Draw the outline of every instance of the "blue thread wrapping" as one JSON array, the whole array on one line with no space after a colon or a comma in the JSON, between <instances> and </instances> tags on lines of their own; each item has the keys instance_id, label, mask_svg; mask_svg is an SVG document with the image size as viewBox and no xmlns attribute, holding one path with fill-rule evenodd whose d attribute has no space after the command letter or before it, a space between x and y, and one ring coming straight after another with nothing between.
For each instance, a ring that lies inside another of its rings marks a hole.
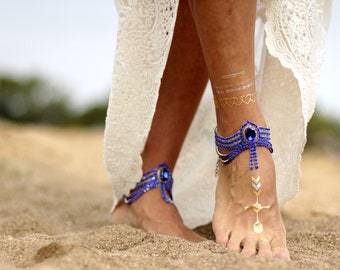
<instances>
[{"instance_id":1,"label":"blue thread wrapping","mask_svg":"<svg viewBox=\"0 0 340 270\"><path fill-rule=\"evenodd\" d=\"M248 149L250 150L250 170L258 169L258 163L256 147L261 146L266 147L272 154L273 150L272 145L270 141L270 129L265 127L260 127L251 121L247 121L241 126L240 130L233 135L229 137L223 137L217 134L217 129L215 129L215 137L216 151L218 155L220 160L224 163L228 164L232 162L235 157L240 153ZM232 151L227 154L220 153L218 149L228 150Z\"/></svg>"},{"instance_id":2,"label":"blue thread wrapping","mask_svg":"<svg viewBox=\"0 0 340 270\"><path fill-rule=\"evenodd\" d=\"M124 200L126 204L131 204L137 200L141 196L146 192L156 187L160 186L161 193L163 200L167 203L173 203L172 196L172 191L173 179L171 174L170 169L166 163L162 163L155 168L143 174L141 181L137 183L135 188L131 192L128 196L124 195Z\"/></svg>"}]
</instances>

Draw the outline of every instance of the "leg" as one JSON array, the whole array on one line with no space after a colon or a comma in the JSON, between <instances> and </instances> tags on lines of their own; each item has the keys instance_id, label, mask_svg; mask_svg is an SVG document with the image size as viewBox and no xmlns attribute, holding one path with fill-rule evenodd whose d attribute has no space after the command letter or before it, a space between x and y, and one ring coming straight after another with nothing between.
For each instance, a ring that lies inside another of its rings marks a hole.
<instances>
[{"instance_id":1,"label":"leg","mask_svg":"<svg viewBox=\"0 0 340 270\"><path fill-rule=\"evenodd\" d=\"M143 171L146 172L152 169L162 162L166 162L173 170L183 142L207 83L208 77L200 45L187 1L180 1L177 20L172 44L168 60L161 85L159 97L151 129L142 155L143 161ZM146 231L181 237L193 241L199 241L203 239L185 227L175 205L165 203L161 197L159 188L155 188L147 192L131 205L120 203L113 213L112 218L114 223L127 223L139 228L145 229Z\"/></svg>"},{"instance_id":2,"label":"leg","mask_svg":"<svg viewBox=\"0 0 340 270\"><path fill-rule=\"evenodd\" d=\"M190 0L190 5L201 43L208 71L213 87L216 109L218 133L225 137L230 136L240 129L241 125L248 119L260 126L265 126L265 121L257 102L254 83L254 29L256 10L256 0ZM246 255L253 255L257 254L270 255L284 259L289 259L289 254L286 245L285 230L277 202L274 164L269 151L263 147L257 147L257 153L259 160L259 170L249 170L249 150L242 152L228 165L220 164L219 176L217 187L215 209L213 219L213 227L217 242L234 251L240 252ZM271 205L270 209L262 210L260 215L264 230L261 234L254 232L253 227L256 220L256 214L252 211L245 211L245 207L255 203L256 198L252 190L251 177L261 176L262 189L261 200L262 205Z\"/></svg>"}]
</instances>

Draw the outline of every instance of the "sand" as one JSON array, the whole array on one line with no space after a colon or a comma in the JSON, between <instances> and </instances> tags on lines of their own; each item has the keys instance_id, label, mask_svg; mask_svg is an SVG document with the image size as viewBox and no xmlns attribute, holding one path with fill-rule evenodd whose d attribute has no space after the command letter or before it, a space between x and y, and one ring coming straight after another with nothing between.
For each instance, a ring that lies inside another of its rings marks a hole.
<instances>
[{"instance_id":1,"label":"sand","mask_svg":"<svg viewBox=\"0 0 340 270\"><path fill-rule=\"evenodd\" d=\"M248 258L230 252L211 241L192 243L177 238L150 234L126 225L115 226L110 224L111 189L103 164L103 128L84 129L80 128L64 129L45 126L21 125L0 121L0 269L138 269L340 269L340 180L340 161L339 156L314 150L305 152L302 163L301 190L297 197L288 203L283 210L284 220L287 228L288 244L291 253L292 261L284 262L271 258L256 257ZM195 229L208 239L213 239L211 224Z\"/></svg>"}]
</instances>

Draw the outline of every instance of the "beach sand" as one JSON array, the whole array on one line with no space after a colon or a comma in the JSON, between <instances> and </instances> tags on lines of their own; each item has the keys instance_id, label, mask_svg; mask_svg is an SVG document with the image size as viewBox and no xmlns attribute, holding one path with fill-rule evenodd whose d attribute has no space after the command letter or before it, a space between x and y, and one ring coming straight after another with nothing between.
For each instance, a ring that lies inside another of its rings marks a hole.
<instances>
[{"instance_id":1,"label":"beach sand","mask_svg":"<svg viewBox=\"0 0 340 270\"><path fill-rule=\"evenodd\" d=\"M302 163L302 175L299 194L284 207L283 214L287 230L288 246L291 253L292 261L284 262L271 258L258 257L246 258L230 252L211 241L192 243L176 238L150 234L126 225L114 226L110 224L111 188L103 164L103 128L88 129L78 128L69 129L34 125L18 125L0 120L0 269L95 269L340 269L340 159L336 155L314 150L305 151ZM195 229L208 239L213 239L211 224Z\"/></svg>"}]
</instances>

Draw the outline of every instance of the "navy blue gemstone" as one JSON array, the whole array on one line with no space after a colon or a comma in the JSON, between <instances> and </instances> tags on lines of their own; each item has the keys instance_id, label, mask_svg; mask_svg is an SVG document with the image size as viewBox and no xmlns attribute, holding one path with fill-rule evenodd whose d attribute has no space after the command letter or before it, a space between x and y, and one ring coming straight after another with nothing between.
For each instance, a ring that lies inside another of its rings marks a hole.
<instances>
[{"instance_id":1,"label":"navy blue gemstone","mask_svg":"<svg viewBox=\"0 0 340 270\"><path fill-rule=\"evenodd\" d=\"M254 141L256 137L256 131L250 128L247 128L245 132L245 136L248 141Z\"/></svg>"},{"instance_id":2,"label":"navy blue gemstone","mask_svg":"<svg viewBox=\"0 0 340 270\"><path fill-rule=\"evenodd\" d=\"M170 172L165 168L161 171L160 176L161 180L163 181L167 181L170 177Z\"/></svg>"}]
</instances>

